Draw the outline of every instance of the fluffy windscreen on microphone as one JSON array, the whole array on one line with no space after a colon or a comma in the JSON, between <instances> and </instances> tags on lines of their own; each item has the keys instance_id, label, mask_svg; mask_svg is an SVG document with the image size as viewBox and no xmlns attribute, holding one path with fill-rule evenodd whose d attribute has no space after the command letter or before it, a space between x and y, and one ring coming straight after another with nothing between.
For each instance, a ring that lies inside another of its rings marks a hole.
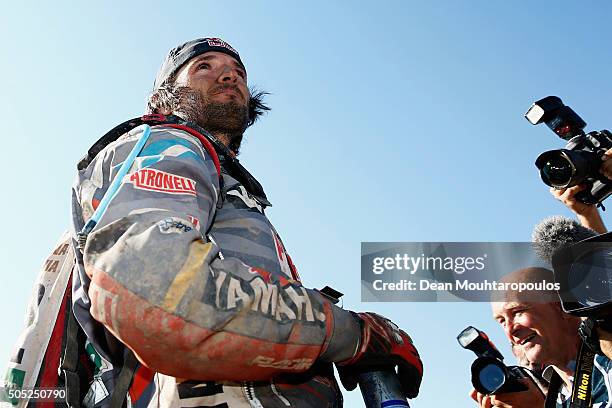
<instances>
[{"instance_id":1,"label":"fluffy windscreen on microphone","mask_svg":"<svg viewBox=\"0 0 612 408\"><path fill-rule=\"evenodd\" d=\"M561 248L595 236L599 234L592 230L581 225L576 221L566 217L560 216L552 216L544 219L538 224L535 227L532 234L533 247L539 258L551 264L553 254L556 250Z\"/></svg>"}]
</instances>

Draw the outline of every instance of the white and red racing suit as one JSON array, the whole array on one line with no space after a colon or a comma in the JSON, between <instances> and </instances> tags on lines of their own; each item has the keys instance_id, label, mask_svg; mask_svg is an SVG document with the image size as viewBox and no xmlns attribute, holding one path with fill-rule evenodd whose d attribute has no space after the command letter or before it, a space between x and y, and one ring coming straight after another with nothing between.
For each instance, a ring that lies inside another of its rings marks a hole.
<instances>
[{"instance_id":1,"label":"white and red racing suit","mask_svg":"<svg viewBox=\"0 0 612 408\"><path fill-rule=\"evenodd\" d=\"M107 408L127 345L140 361L128 393L128 407L341 407L342 397L330 363L352 357L359 341L360 325L349 312L337 307L318 292L304 287L277 233L264 213L265 204L229 174L222 172L223 188L211 156L196 138L185 131L165 126L155 126L146 144L96 228L90 233L82 254L77 250L77 271L73 277L73 306L76 317L87 336L86 350L96 367L91 384L80 384L88 389L83 406ZM74 238L93 213L142 131L140 127L109 145L84 169L79 172L73 191L73 232Z\"/></svg>"}]
</instances>

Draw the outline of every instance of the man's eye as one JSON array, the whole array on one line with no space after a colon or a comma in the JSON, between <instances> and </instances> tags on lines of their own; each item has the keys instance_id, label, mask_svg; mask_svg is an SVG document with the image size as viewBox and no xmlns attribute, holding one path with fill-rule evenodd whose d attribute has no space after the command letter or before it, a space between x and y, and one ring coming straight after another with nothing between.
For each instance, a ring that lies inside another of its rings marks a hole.
<instances>
[{"instance_id":1,"label":"man's eye","mask_svg":"<svg viewBox=\"0 0 612 408\"><path fill-rule=\"evenodd\" d=\"M237 70L238 75L242 78L244 78L242 79L246 78L246 74L245 72L241 70Z\"/></svg>"},{"instance_id":2,"label":"man's eye","mask_svg":"<svg viewBox=\"0 0 612 408\"><path fill-rule=\"evenodd\" d=\"M211 66L207 63L202 63L198 65L198 69L209 69L210 67Z\"/></svg>"}]
</instances>

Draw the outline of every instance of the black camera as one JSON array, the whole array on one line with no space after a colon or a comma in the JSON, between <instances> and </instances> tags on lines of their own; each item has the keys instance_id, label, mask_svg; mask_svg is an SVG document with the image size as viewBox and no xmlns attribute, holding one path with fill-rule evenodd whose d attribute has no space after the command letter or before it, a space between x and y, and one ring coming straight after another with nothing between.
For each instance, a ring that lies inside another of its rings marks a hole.
<instances>
[{"instance_id":1,"label":"black camera","mask_svg":"<svg viewBox=\"0 0 612 408\"><path fill-rule=\"evenodd\" d=\"M612 133L606 130L584 133L585 123L569 106L565 106L560 98L553 96L549 96L534 103L525 114L526 119L535 126L543 122L561 138L568 141L565 149L553 150L542 153L536 160L535 164L540 171L540 175L545 184L560 189L572 187L583 183L587 187L575 195L576 199L586 204L598 204L605 200L612 192L612 182L599 172L602 162L601 158L606 151L612 147Z\"/></svg>"},{"instance_id":2,"label":"black camera","mask_svg":"<svg viewBox=\"0 0 612 408\"><path fill-rule=\"evenodd\" d=\"M477 357L471 367L471 378L473 386L478 392L488 395L526 391L528 388L518 380L526 377L523 367L515 366L506 366L503 362L503 356L493 344L485 333L471 326L469 326L457 336L458 343L465 349L473 351Z\"/></svg>"}]
</instances>

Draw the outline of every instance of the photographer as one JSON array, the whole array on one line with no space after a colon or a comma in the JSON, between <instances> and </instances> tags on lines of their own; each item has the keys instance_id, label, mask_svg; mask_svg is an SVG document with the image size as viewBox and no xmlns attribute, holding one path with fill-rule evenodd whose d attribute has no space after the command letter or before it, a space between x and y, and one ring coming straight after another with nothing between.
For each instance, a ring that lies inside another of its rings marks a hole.
<instances>
[{"instance_id":1,"label":"photographer","mask_svg":"<svg viewBox=\"0 0 612 408\"><path fill-rule=\"evenodd\" d=\"M569 399L574 371L574 363L580 342L578 334L579 318L563 313L556 292L538 293L538 298L547 303L536 303L527 301L528 296L519 296L517 292L508 291L502 295L502 298L492 302L493 317L499 323L511 344L513 353L521 366L539 374L543 372L547 378L555 370L563 380L563 386L557 400L557 407L565 407L569 405ZM492 395L484 395L473 389L470 395L480 408L501 407L544 407L546 389L537 385L532 379L525 378L521 381L529 388L525 391ZM542 268L525 268L512 273L503 280L515 282L537 282L553 280L552 272ZM594 376L592 394L595 408L601 406L608 398L603 378L599 372Z\"/></svg>"},{"instance_id":2,"label":"photographer","mask_svg":"<svg viewBox=\"0 0 612 408\"><path fill-rule=\"evenodd\" d=\"M565 105L558 96L548 96L533 103L524 116L532 125L538 125L543 123L559 137L567 142L565 148L546 151L539 155L535 162L543 182L551 187L550 193L576 214L581 224L601 234L607 232L597 208L612 192L612 160L612 133L607 130L585 132L586 122L570 107Z\"/></svg>"},{"instance_id":3,"label":"photographer","mask_svg":"<svg viewBox=\"0 0 612 408\"><path fill-rule=\"evenodd\" d=\"M552 258L555 279L560 285L558 292L564 310L571 315L580 317L582 321L579 332L585 346L585 350L589 350L592 354L581 355L578 360L582 363L575 369L580 372L592 363L594 367L593 373L601 372L605 380L605 384L612 399L612 328L612 292L608 289L612 280L612 273L610 263L612 232L581 240L569 246L564 246L556 250ZM612 406L612 401L607 406ZM593 361L593 352L595 356Z\"/></svg>"}]
</instances>

